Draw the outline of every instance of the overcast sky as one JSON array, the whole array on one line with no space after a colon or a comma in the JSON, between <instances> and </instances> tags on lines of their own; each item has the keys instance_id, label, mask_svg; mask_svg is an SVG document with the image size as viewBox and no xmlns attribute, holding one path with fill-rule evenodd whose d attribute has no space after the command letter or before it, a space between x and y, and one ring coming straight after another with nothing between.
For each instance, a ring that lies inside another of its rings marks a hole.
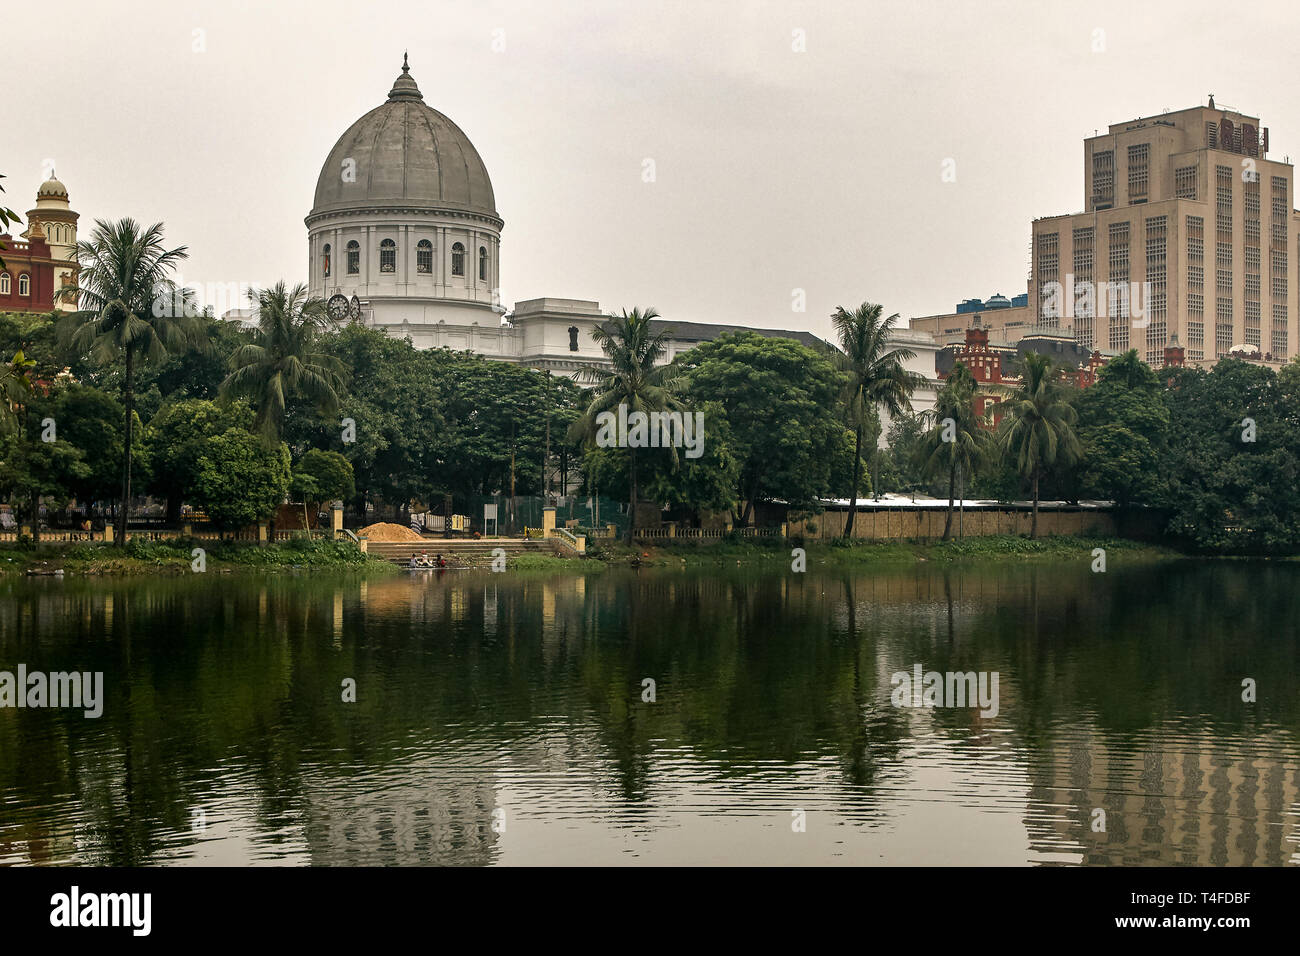
<instances>
[{"instance_id":1,"label":"overcast sky","mask_svg":"<svg viewBox=\"0 0 1300 956\"><path fill-rule=\"evenodd\" d=\"M5 6L5 94L0 101L0 165L9 205L25 214L50 158L82 217L163 220L169 242L190 247L186 284L303 281L306 268L306 216L321 165L337 138L363 113L384 101L405 50L426 101L465 129L487 164L503 219L501 290L505 303L544 295L598 300L604 309L653 305L667 318L809 330L828 336L831 309L871 299L907 317L950 310L961 298L1025 291L1031 219L1082 209L1082 138L1111 123L1203 103L1207 93L1271 127L1271 157L1300 156L1300 116L1293 45L1300 14L1292 2L1223 6L1197 2L697 2L337 2L99 0ZM791 307L794 289L806 290L806 312ZM646 158L654 160L656 182L642 182ZM947 159L953 160L956 182L942 181Z\"/></svg>"}]
</instances>

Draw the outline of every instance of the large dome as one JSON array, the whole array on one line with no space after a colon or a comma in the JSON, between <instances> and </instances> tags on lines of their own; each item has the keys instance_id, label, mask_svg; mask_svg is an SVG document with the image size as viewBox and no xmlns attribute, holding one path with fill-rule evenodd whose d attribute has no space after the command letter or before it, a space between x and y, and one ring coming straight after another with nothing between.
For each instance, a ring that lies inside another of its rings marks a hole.
<instances>
[{"instance_id":1,"label":"large dome","mask_svg":"<svg viewBox=\"0 0 1300 956\"><path fill-rule=\"evenodd\" d=\"M465 133L445 115L426 105L405 61L386 102L362 116L336 142L319 175L311 216L329 212L392 206L453 210L487 216L499 221L491 182L483 161Z\"/></svg>"}]
</instances>

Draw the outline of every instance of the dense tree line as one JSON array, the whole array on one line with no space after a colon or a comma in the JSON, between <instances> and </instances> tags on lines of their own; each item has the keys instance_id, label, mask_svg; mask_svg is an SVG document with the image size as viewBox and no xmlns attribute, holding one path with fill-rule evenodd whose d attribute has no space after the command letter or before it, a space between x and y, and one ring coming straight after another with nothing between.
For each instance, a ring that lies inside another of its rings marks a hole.
<instances>
[{"instance_id":1,"label":"dense tree line","mask_svg":"<svg viewBox=\"0 0 1300 956\"><path fill-rule=\"evenodd\" d=\"M222 529L268 519L287 501L308 504L340 500L396 516L410 502L489 495L594 494L627 499L633 533L638 500L698 514L728 512L739 525L752 523L758 503L778 501L796 511L816 512L825 498L849 499L848 525L863 493L925 491L950 499L946 536L951 535L953 504L968 495L1033 501L1035 534L1038 500L1098 498L1155 515L1163 532L1206 550L1289 551L1299 548L1300 364L1280 371L1227 358L1212 370L1150 368L1132 351L1107 364L1092 388L1075 389L1045 356L1025 356L1018 386L994 389L999 424L976 413L977 382L959 362L942 384L933 410L914 414L910 397L925 380L904 368L913 353L890 344L897 317L870 302L832 314L839 347L810 348L792 340L743 331L725 334L664 363L668 336L653 310L635 309L610 318L594 335L610 366L586 389L568 379L463 352L419 349L370 328L331 323L321 301L283 283L252 293L257 323L249 329L201 315L171 277L186 250L165 248L162 228L127 221L97 224L77 250L84 269L68 295L78 311L0 316L0 494L36 528L41 505L57 510L74 500L117 519L144 493L166 503L168 520L178 522L183 503L200 508ZM647 413L665 440L600 441L600 422L616 414ZM687 452L672 437L671 415L702 420L702 445ZM887 448L878 449L882 413L888 413Z\"/></svg>"},{"instance_id":2,"label":"dense tree line","mask_svg":"<svg viewBox=\"0 0 1300 956\"><path fill-rule=\"evenodd\" d=\"M1145 512L1153 526L1175 541L1204 552L1293 553L1300 548L1300 364L1293 362L1279 370L1229 357L1207 370L1187 367L1152 369L1132 349L1101 368L1097 383L1085 389L1071 386L1039 357L1031 357L1025 379L1033 384L1009 391L1007 401L1024 405L1027 390L1039 393L1059 444L1049 456L1045 442L1015 442L1013 432L956 415L958 435L984 434L965 445L977 445L955 471L965 478L967 495L1009 501L1032 497L1036 469L1040 495L1048 500L1107 500L1126 510ZM937 419L955 415L954 409L972 407L959 393L974 393L974 384L959 362L941 390L938 410L931 416L905 415L891 421L888 451L881 454L881 490L948 495L953 473L929 466L928 456L941 446L947 463L963 444L939 444ZM1020 421L1014 406L1003 403L1004 421ZM1044 456L1037 466L1022 459L1037 448Z\"/></svg>"}]
</instances>

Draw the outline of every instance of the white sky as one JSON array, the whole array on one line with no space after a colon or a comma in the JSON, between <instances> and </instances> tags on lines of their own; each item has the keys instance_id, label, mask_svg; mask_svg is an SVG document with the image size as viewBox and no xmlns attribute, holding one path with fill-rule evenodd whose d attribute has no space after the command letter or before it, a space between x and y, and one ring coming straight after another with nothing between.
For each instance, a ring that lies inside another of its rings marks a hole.
<instances>
[{"instance_id":1,"label":"white sky","mask_svg":"<svg viewBox=\"0 0 1300 956\"><path fill-rule=\"evenodd\" d=\"M1293 45L1300 6L1282 1L1225 6L1199 2L671 2L343 2L75 0L56 5L10 4L3 14L6 90L0 101L0 165L9 206L25 213L50 158L83 218L163 220L170 243L190 247L185 284L301 281L306 271L306 226L319 168L342 131L385 98L406 49L425 100L464 128L486 161L503 218L502 278L504 302L546 295L599 300L604 309L653 304L666 318L809 330L828 337L833 306L874 300L907 317L948 311L963 297L1024 292L1031 219L1082 208L1082 138L1112 123L1204 102L1207 93L1271 127L1271 158L1300 154L1300 119ZM642 159L655 159L657 182L642 183ZM791 310L794 288L806 289L807 312ZM940 179L944 159L956 160L956 183ZM795 29L806 31L806 52L791 51ZM495 30L504 30L505 52L492 51ZM1096 30L1104 31L1104 52L1092 52ZM198 28L207 50L193 51Z\"/></svg>"}]
</instances>

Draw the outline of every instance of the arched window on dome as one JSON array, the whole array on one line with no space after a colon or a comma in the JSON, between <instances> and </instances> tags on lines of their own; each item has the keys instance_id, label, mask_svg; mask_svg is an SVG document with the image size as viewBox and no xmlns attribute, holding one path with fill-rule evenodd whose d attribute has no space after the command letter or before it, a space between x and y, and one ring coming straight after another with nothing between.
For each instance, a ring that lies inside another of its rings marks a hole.
<instances>
[{"instance_id":1,"label":"arched window on dome","mask_svg":"<svg viewBox=\"0 0 1300 956\"><path fill-rule=\"evenodd\" d=\"M359 265L360 247L357 241L353 240L348 242L346 247L347 261L347 272L350 276L359 274Z\"/></svg>"},{"instance_id":2,"label":"arched window on dome","mask_svg":"<svg viewBox=\"0 0 1300 956\"><path fill-rule=\"evenodd\" d=\"M380 244L380 273L395 273L396 269L396 243L390 239L383 239Z\"/></svg>"},{"instance_id":3,"label":"arched window on dome","mask_svg":"<svg viewBox=\"0 0 1300 956\"><path fill-rule=\"evenodd\" d=\"M452 245L452 275L463 277L465 274L465 246L458 242Z\"/></svg>"},{"instance_id":4,"label":"arched window on dome","mask_svg":"<svg viewBox=\"0 0 1300 956\"><path fill-rule=\"evenodd\" d=\"M0 295L9 295L11 290L11 279L9 273L5 272L0 272Z\"/></svg>"},{"instance_id":5,"label":"arched window on dome","mask_svg":"<svg viewBox=\"0 0 1300 956\"><path fill-rule=\"evenodd\" d=\"M26 274L20 274L18 282L18 294L21 296L30 296L30 277Z\"/></svg>"},{"instance_id":6,"label":"arched window on dome","mask_svg":"<svg viewBox=\"0 0 1300 956\"><path fill-rule=\"evenodd\" d=\"M420 240L417 244L417 273L424 274L431 274L433 263L433 247L430 240Z\"/></svg>"},{"instance_id":7,"label":"arched window on dome","mask_svg":"<svg viewBox=\"0 0 1300 956\"><path fill-rule=\"evenodd\" d=\"M488 256L486 247L480 247L479 252L479 277L480 281L487 281L487 277Z\"/></svg>"},{"instance_id":8,"label":"arched window on dome","mask_svg":"<svg viewBox=\"0 0 1300 956\"><path fill-rule=\"evenodd\" d=\"M331 273L331 244L325 243L323 248L322 263L322 273L324 277L329 277Z\"/></svg>"}]
</instances>

